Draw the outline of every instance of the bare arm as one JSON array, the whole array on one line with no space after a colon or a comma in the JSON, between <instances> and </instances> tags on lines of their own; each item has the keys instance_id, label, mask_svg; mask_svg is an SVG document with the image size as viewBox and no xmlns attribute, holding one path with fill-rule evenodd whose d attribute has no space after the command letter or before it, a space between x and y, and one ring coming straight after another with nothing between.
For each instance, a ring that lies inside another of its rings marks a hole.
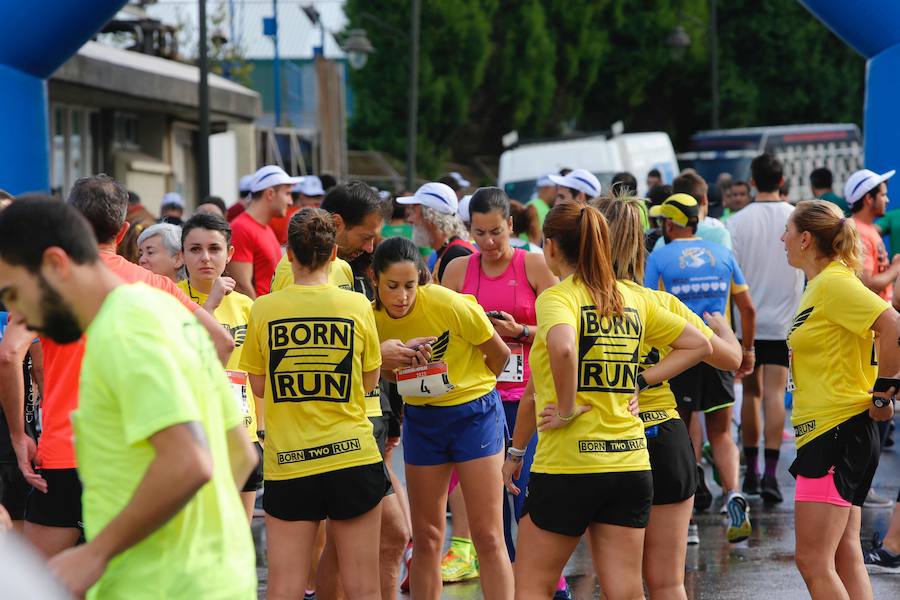
<instances>
[{"instance_id":1,"label":"bare arm","mask_svg":"<svg viewBox=\"0 0 900 600\"><path fill-rule=\"evenodd\" d=\"M860 275L860 279L865 286L876 293L880 293L900 276L900 255L896 255L892 260L889 267L884 271L880 273L869 272L864 270Z\"/></svg>"},{"instance_id":2,"label":"bare arm","mask_svg":"<svg viewBox=\"0 0 900 600\"><path fill-rule=\"evenodd\" d=\"M226 434L226 438L232 475L238 492L242 490L254 468L256 467L258 460L255 450L250 442L244 427L241 425L228 430Z\"/></svg>"},{"instance_id":3,"label":"bare arm","mask_svg":"<svg viewBox=\"0 0 900 600\"><path fill-rule=\"evenodd\" d=\"M500 374L505 366L510 354L510 350L496 331L494 331L493 336L487 341L478 346L484 355L487 367L496 375Z\"/></svg>"},{"instance_id":4,"label":"bare arm","mask_svg":"<svg viewBox=\"0 0 900 600\"><path fill-rule=\"evenodd\" d=\"M255 300L256 298L256 292L253 283L253 265L249 262L242 262L232 261L228 266L228 272L235 282L235 290Z\"/></svg>"},{"instance_id":5,"label":"bare arm","mask_svg":"<svg viewBox=\"0 0 900 600\"><path fill-rule=\"evenodd\" d=\"M888 308L877 318L871 329L876 332L878 344L878 377L900 378L900 315L892 308ZM894 417L893 402L882 408L876 408L873 404L868 411L874 421L888 421ZM892 388L883 393L874 394L884 398L891 398L900 391Z\"/></svg>"},{"instance_id":6,"label":"bare arm","mask_svg":"<svg viewBox=\"0 0 900 600\"><path fill-rule=\"evenodd\" d=\"M511 447L520 450L526 450L528 444L536 430L536 424L533 380L529 379L518 406L515 426L511 442ZM521 457L507 455L506 459L502 468L504 483L507 489L516 496L522 491L513 483L513 479L518 479L521 473L523 462Z\"/></svg>"},{"instance_id":7,"label":"bare arm","mask_svg":"<svg viewBox=\"0 0 900 600\"><path fill-rule=\"evenodd\" d=\"M567 416L574 414L575 408L577 373L577 361L576 332L574 328L568 325L556 325L550 329L547 335L547 350L556 393L558 414Z\"/></svg>"},{"instance_id":8,"label":"bare arm","mask_svg":"<svg viewBox=\"0 0 900 600\"><path fill-rule=\"evenodd\" d=\"M704 319L715 335L709 340L714 352L703 361L719 370L735 371L740 368L742 357L741 346L729 324L719 312L711 314L704 314Z\"/></svg>"},{"instance_id":9,"label":"bare arm","mask_svg":"<svg viewBox=\"0 0 900 600\"><path fill-rule=\"evenodd\" d=\"M381 372L381 368L370 371L363 372L363 386L366 393L370 392L377 387Z\"/></svg>"},{"instance_id":10,"label":"bare arm","mask_svg":"<svg viewBox=\"0 0 900 600\"><path fill-rule=\"evenodd\" d=\"M29 352L32 359L32 377L40 393L41 397L43 397L44 385L44 371L42 347L40 343L36 341L32 343Z\"/></svg>"},{"instance_id":11,"label":"bare arm","mask_svg":"<svg viewBox=\"0 0 900 600\"><path fill-rule=\"evenodd\" d=\"M193 314L209 334L215 347L219 359L223 365L227 363L235 346L234 341L229 333L208 311L201 307L198 307Z\"/></svg>"},{"instance_id":12,"label":"bare arm","mask_svg":"<svg viewBox=\"0 0 900 600\"><path fill-rule=\"evenodd\" d=\"M646 369L643 373L646 382L652 385L668 380L701 361L712 352L712 347L704 335L697 329L688 323L680 335L670 346L674 349L658 363Z\"/></svg>"},{"instance_id":13,"label":"bare arm","mask_svg":"<svg viewBox=\"0 0 900 600\"><path fill-rule=\"evenodd\" d=\"M545 290L557 284L559 280L550 270L542 254L535 253L529 253L525 258L526 275L536 295L540 295Z\"/></svg>"},{"instance_id":14,"label":"bare arm","mask_svg":"<svg viewBox=\"0 0 900 600\"><path fill-rule=\"evenodd\" d=\"M458 292L462 290L469 259L471 255L456 257L446 267L442 278L440 282L442 286Z\"/></svg>"},{"instance_id":15,"label":"bare arm","mask_svg":"<svg viewBox=\"0 0 900 600\"><path fill-rule=\"evenodd\" d=\"M749 291L744 291L733 296L734 302L740 314L742 335L741 339L742 347L742 362L738 372L739 375L747 375L753 371L755 364L755 356L754 345L756 313Z\"/></svg>"},{"instance_id":16,"label":"bare arm","mask_svg":"<svg viewBox=\"0 0 900 600\"><path fill-rule=\"evenodd\" d=\"M213 465L203 427L195 421L171 426L156 433L148 439L156 454L127 505L89 543L67 550L55 556L49 563L50 569L74 595L81 596L101 577L110 560L143 540L164 525L184 507L204 484L212 479Z\"/></svg>"}]
</instances>

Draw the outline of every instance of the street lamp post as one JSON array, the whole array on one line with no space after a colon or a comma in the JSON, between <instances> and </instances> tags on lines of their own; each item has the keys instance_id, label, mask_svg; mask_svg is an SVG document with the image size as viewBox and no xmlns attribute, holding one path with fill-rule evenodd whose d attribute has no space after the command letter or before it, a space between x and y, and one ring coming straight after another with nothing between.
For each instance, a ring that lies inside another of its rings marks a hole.
<instances>
[{"instance_id":1,"label":"street lamp post","mask_svg":"<svg viewBox=\"0 0 900 600\"><path fill-rule=\"evenodd\" d=\"M418 88L420 24L420 14L421 4L420 0L412 0L411 17L410 69L408 99L409 97L407 129L407 155L406 186L408 191L412 191L415 187L416 171L417 136Z\"/></svg>"},{"instance_id":2,"label":"street lamp post","mask_svg":"<svg viewBox=\"0 0 900 600\"><path fill-rule=\"evenodd\" d=\"M711 122L712 129L718 129L720 112L719 87L718 46L717 5L716 0L710 0L709 17L710 80ZM680 22L672 30L666 40L667 45L672 49L672 54L676 59L680 59L693 42L683 26ZM686 16L691 20L700 23L699 19L681 14L682 19Z\"/></svg>"},{"instance_id":3,"label":"street lamp post","mask_svg":"<svg viewBox=\"0 0 900 600\"><path fill-rule=\"evenodd\" d=\"M209 117L208 64L207 28L206 9L206 0L199 0L199 54L198 58L199 74L198 104L199 110L199 125L197 154L198 170L197 201L207 197L209 193L210 180L209 147L210 128Z\"/></svg>"}]
</instances>

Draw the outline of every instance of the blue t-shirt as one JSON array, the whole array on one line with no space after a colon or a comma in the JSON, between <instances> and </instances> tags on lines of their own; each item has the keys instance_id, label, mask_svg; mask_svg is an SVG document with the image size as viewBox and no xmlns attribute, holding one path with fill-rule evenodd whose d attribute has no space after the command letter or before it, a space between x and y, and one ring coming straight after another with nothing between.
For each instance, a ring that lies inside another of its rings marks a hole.
<instances>
[{"instance_id":1,"label":"blue t-shirt","mask_svg":"<svg viewBox=\"0 0 900 600\"><path fill-rule=\"evenodd\" d=\"M749 289L732 251L719 244L695 237L684 239L674 240L652 252L647 261L644 284L648 288L664 290L676 296L701 318L704 312L717 312L728 316L731 296Z\"/></svg>"}]
</instances>

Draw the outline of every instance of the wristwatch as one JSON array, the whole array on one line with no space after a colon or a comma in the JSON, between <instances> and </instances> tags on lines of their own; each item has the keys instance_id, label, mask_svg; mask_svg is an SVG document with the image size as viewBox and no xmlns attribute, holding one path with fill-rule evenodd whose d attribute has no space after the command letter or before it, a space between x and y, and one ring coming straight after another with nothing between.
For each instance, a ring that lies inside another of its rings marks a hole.
<instances>
[{"instance_id":1,"label":"wristwatch","mask_svg":"<svg viewBox=\"0 0 900 600\"><path fill-rule=\"evenodd\" d=\"M519 340L525 340L529 338L530 336L530 329L528 325L526 324L522 324L523 326L523 330L521 334L514 339Z\"/></svg>"},{"instance_id":2,"label":"wristwatch","mask_svg":"<svg viewBox=\"0 0 900 600\"><path fill-rule=\"evenodd\" d=\"M884 398L877 396L873 396L873 403L876 408L883 408L889 405L893 400L893 398L887 399L889 398Z\"/></svg>"}]
</instances>

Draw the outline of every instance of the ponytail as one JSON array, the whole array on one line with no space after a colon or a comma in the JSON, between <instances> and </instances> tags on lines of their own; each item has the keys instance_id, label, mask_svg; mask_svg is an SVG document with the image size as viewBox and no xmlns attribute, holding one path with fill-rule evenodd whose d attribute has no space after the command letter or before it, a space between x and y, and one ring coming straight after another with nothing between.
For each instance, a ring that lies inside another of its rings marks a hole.
<instances>
[{"instance_id":1,"label":"ponytail","mask_svg":"<svg viewBox=\"0 0 900 600\"><path fill-rule=\"evenodd\" d=\"M609 229L603 216L593 206L585 206L575 203L563 203L554 207L548 214L544 223L544 235L558 245L565 259L575 270L574 276L584 284L591 292L598 312L603 315L615 314L620 316L623 312L623 300L616 286L616 280L610 257L610 242Z\"/></svg>"},{"instance_id":2,"label":"ponytail","mask_svg":"<svg viewBox=\"0 0 900 600\"><path fill-rule=\"evenodd\" d=\"M632 196L624 197L598 197L590 201L590 205L596 207L607 221L610 234L611 259L615 276L619 280L629 280L643 286L645 267L645 257L646 253L643 228L641 224L641 200Z\"/></svg>"},{"instance_id":3,"label":"ponytail","mask_svg":"<svg viewBox=\"0 0 900 600\"><path fill-rule=\"evenodd\" d=\"M846 218L835 204L822 200L800 201L790 217L798 232L809 232L820 255L843 262L849 269L858 274L861 270L861 245L858 231L852 218Z\"/></svg>"}]
</instances>

